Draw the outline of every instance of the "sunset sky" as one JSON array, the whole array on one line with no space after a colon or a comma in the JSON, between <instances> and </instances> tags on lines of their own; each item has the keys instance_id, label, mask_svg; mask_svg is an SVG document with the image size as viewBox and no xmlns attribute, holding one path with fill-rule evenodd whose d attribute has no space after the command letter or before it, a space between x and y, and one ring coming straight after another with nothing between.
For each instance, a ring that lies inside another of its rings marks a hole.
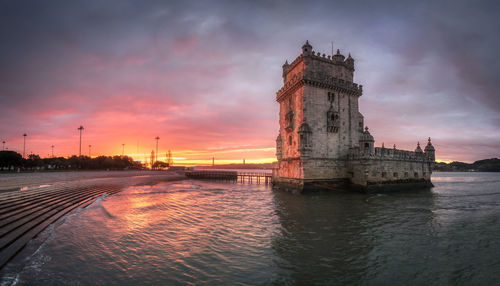
<instances>
[{"instance_id":1,"label":"sunset sky","mask_svg":"<svg viewBox=\"0 0 500 286\"><path fill-rule=\"evenodd\" d=\"M436 1L267 1L0 1L0 138L8 149L23 152L23 133L27 133L25 151L47 157L53 144L56 157L78 154L79 134L77 128L83 124L83 154L88 155L88 145L92 144L92 156L121 154L123 142L126 154L144 160L155 147L155 137L159 136L160 159L170 149L178 165L209 162L213 156L219 162L269 162L275 159L275 140L278 130L278 105L275 100L276 91L282 86L281 67L285 60L294 61L306 39L321 53L331 53L331 42L346 55L350 52L356 61L355 81L364 86L359 108L378 146L382 145L412 150L430 136L436 149L437 160L467 162L500 156L500 28L499 6L496 1Z\"/></svg>"}]
</instances>

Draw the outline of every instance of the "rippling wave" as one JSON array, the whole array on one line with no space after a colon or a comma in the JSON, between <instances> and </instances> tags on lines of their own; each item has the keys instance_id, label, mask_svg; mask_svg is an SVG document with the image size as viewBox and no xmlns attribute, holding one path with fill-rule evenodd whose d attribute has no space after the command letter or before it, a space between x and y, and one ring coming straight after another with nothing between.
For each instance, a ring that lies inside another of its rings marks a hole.
<instances>
[{"instance_id":1,"label":"rippling wave","mask_svg":"<svg viewBox=\"0 0 500 286\"><path fill-rule=\"evenodd\" d=\"M217 182L185 181L133 186L113 196L102 197L86 208L73 213L47 229L33 241L2 272L2 285L159 285L381 285L406 284L445 285L466 284L499 285L500 279L496 270L500 268L499 252L500 178L499 174L469 173L435 173L433 179L435 188L414 191L382 194L328 193L297 195L272 191L268 186Z\"/></svg>"}]
</instances>

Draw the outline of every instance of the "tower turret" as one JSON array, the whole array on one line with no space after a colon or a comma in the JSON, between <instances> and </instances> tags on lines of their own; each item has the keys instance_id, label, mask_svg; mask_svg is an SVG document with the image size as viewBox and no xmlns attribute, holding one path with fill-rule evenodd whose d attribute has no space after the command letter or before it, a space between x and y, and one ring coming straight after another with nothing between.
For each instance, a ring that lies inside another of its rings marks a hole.
<instances>
[{"instance_id":1,"label":"tower turret","mask_svg":"<svg viewBox=\"0 0 500 286\"><path fill-rule=\"evenodd\" d=\"M286 74L288 71L289 66L290 66L287 60L286 61L283 65L282 67L283 71L282 73L282 77L285 78Z\"/></svg>"},{"instance_id":2,"label":"tower turret","mask_svg":"<svg viewBox=\"0 0 500 286\"><path fill-rule=\"evenodd\" d=\"M419 155L423 155L423 152L420 146L419 141L417 144L417 148L415 149L415 153Z\"/></svg>"},{"instance_id":3,"label":"tower turret","mask_svg":"<svg viewBox=\"0 0 500 286\"><path fill-rule=\"evenodd\" d=\"M334 60L334 63L339 64L344 63L345 56L341 54L339 49L337 49L337 51L335 55L333 56Z\"/></svg>"},{"instance_id":4,"label":"tower turret","mask_svg":"<svg viewBox=\"0 0 500 286\"><path fill-rule=\"evenodd\" d=\"M365 131L363 132L359 141L360 145L360 148L364 154L373 154L374 148L374 140L373 136L369 133L368 128L369 127L365 127Z\"/></svg>"},{"instance_id":5,"label":"tower turret","mask_svg":"<svg viewBox=\"0 0 500 286\"><path fill-rule=\"evenodd\" d=\"M305 44L302 47L302 51L303 55L311 55L312 51L312 49L313 47L309 44L308 39Z\"/></svg>"},{"instance_id":6,"label":"tower turret","mask_svg":"<svg viewBox=\"0 0 500 286\"><path fill-rule=\"evenodd\" d=\"M348 57L345 61L345 63L348 69L352 70L353 72L354 70L354 59L352 58L350 52L348 56Z\"/></svg>"},{"instance_id":7,"label":"tower turret","mask_svg":"<svg viewBox=\"0 0 500 286\"><path fill-rule=\"evenodd\" d=\"M431 138L429 136L428 141L428 142L424 150L424 152L428 160L434 162L435 160L435 149L432 144L431 142Z\"/></svg>"}]
</instances>

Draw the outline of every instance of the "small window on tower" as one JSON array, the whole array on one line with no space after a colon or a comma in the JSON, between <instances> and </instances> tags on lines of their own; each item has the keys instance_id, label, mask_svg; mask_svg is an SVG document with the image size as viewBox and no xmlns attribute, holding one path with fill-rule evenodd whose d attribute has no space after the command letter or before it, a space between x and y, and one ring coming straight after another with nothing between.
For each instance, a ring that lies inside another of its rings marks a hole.
<instances>
[{"instance_id":1,"label":"small window on tower","mask_svg":"<svg viewBox=\"0 0 500 286\"><path fill-rule=\"evenodd\" d=\"M288 140L289 138L289 144L291 147L292 143L292 136L289 136Z\"/></svg>"},{"instance_id":2,"label":"small window on tower","mask_svg":"<svg viewBox=\"0 0 500 286\"><path fill-rule=\"evenodd\" d=\"M328 101L332 103L333 103L334 99L334 94L329 92L328 93Z\"/></svg>"}]
</instances>

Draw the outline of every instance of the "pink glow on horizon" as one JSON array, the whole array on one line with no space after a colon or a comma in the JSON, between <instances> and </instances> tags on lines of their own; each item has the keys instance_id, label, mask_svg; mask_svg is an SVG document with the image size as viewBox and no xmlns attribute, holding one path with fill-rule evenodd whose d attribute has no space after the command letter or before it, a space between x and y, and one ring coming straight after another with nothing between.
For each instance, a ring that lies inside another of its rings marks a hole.
<instances>
[{"instance_id":1,"label":"pink glow on horizon","mask_svg":"<svg viewBox=\"0 0 500 286\"><path fill-rule=\"evenodd\" d=\"M25 151L47 157L53 144L56 157L78 154L78 126L84 125L82 152L88 154L88 145L92 144L92 155L119 155L125 143L125 152L142 161L154 149L156 136L160 137L159 146L161 156L169 150L183 162L204 162L214 156L219 160L271 161L274 156L275 139L278 133L278 106L274 94L282 86L281 67L285 60L292 61L299 55L301 45L308 39L316 52L329 53L332 40L344 55L350 52L356 61L355 82L364 86L359 106L377 146L396 144L398 149L414 150L418 141L424 146L428 136L432 138L438 160L467 162L500 156L499 116L497 51L493 25L482 23L488 17L476 17L481 5L473 4L447 9L421 4L396 5L392 3L362 4L324 2L315 6L305 3L295 5L231 4L215 2L211 5L170 1L156 5L131 5L126 1L101 3L98 12L91 2L23 5L13 1L0 21L6 29L2 30L0 50L0 138L8 149L23 152L23 133L28 133Z\"/></svg>"}]
</instances>

